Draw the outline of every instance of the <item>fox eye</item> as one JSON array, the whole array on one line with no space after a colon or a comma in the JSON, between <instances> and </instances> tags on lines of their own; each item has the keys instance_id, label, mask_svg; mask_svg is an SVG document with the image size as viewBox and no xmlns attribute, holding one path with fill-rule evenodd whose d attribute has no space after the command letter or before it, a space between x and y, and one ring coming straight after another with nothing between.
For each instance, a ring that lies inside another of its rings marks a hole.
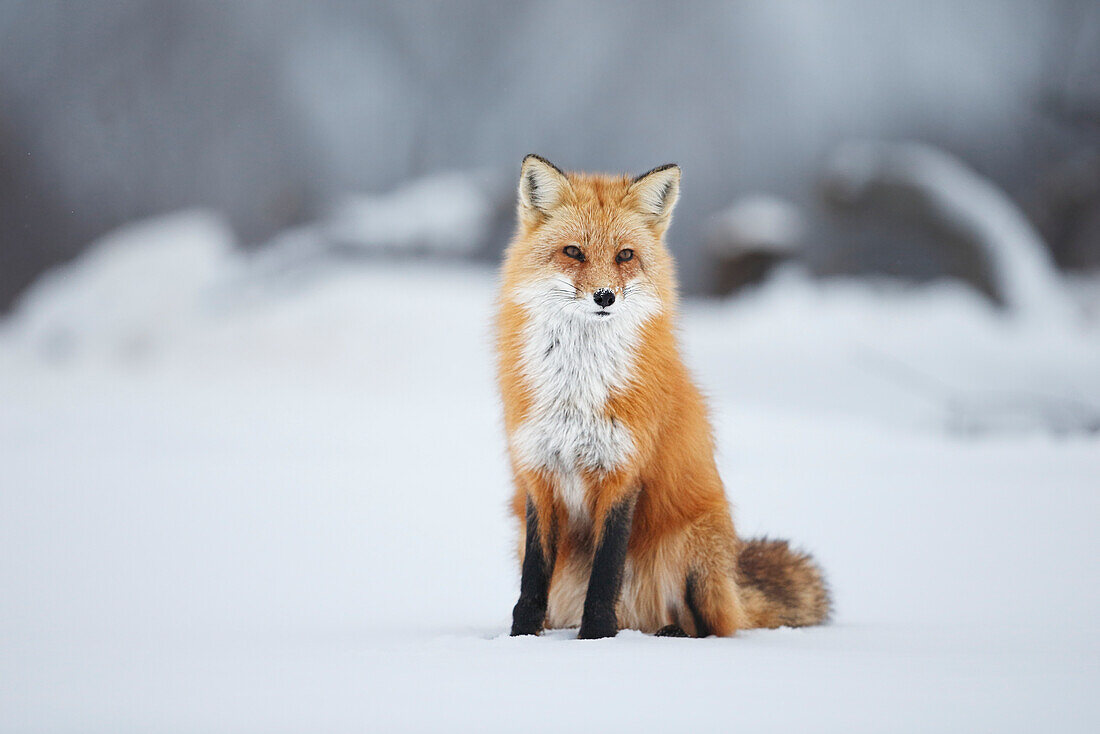
<instances>
[{"instance_id":1,"label":"fox eye","mask_svg":"<svg viewBox=\"0 0 1100 734\"><path fill-rule=\"evenodd\" d=\"M634 253L632 249L624 249L619 251L616 257L616 261L620 263L629 261L633 259Z\"/></svg>"},{"instance_id":2,"label":"fox eye","mask_svg":"<svg viewBox=\"0 0 1100 734\"><path fill-rule=\"evenodd\" d=\"M571 245L564 247L563 253L567 256L582 262L586 259L583 253L578 247Z\"/></svg>"}]
</instances>

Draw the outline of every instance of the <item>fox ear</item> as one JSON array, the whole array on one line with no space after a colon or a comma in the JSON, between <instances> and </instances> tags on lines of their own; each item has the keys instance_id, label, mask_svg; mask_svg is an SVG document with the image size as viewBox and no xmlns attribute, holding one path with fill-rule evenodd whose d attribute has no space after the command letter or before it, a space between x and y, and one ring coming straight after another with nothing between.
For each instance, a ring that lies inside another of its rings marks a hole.
<instances>
[{"instance_id":1,"label":"fox ear","mask_svg":"<svg viewBox=\"0 0 1100 734\"><path fill-rule=\"evenodd\" d=\"M559 205L570 185L563 172L544 158L530 153L523 159L519 188L519 201L522 215L540 217Z\"/></svg>"},{"instance_id":2,"label":"fox ear","mask_svg":"<svg viewBox=\"0 0 1100 734\"><path fill-rule=\"evenodd\" d=\"M630 186L629 193L634 196L636 206L643 213L653 218L655 225L662 230L667 227L674 207L678 199L681 170L676 164L665 164L637 177Z\"/></svg>"}]
</instances>

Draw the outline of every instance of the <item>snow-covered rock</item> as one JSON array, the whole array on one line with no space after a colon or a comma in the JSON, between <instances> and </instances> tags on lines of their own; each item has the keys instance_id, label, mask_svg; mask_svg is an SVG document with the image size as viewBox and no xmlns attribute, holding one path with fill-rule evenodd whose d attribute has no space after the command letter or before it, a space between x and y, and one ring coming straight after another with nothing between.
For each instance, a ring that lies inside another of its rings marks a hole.
<instances>
[{"instance_id":1,"label":"snow-covered rock","mask_svg":"<svg viewBox=\"0 0 1100 734\"><path fill-rule=\"evenodd\" d=\"M972 249L981 269L973 274L1014 316L1060 326L1076 320L1080 315L1068 296L1048 247L1020 209L997 186L945 151L917 142L892 143L873 141L853 141L838 148L826 166L825 184L832 200L850 206L866 205L874 194L914 204L927 224L948 234L955 245Z\"/></svg>"}]
</instances>

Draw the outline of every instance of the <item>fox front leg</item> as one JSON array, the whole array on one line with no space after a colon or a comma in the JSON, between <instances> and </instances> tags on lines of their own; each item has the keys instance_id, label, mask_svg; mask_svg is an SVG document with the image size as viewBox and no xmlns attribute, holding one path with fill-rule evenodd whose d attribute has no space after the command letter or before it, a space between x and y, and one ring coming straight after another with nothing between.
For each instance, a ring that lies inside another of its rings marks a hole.
<instances>
[{"instance_id":1,"label":"fox front leg","mask_svg":"<svg viewBox=\"0 0 1100 734\"><path fill-rule=\"evenodd\" d=\"M636 495L631 495L612 507L605 516L599 542L594 556L578 639L595 639L615 636L618 631L618 622L615 609L621 590L626 555L636 499Z\"/></svg>"},{"instance_id":2,"label":"fox front leg","mask_svg":"<svg viewBox=\"0 0 1100 734\"><path fill-rule=\"evenodd\" d=\"M554 563L554 550L551 534L551 542L547 543L550 552L544 551L538 513L529 495L526 502L526 534L524 559L522 570L520 596L513 610L513 622L510 636L537 635L542 631L547 610L549 586Z\"/></svg>"}]
</instances>

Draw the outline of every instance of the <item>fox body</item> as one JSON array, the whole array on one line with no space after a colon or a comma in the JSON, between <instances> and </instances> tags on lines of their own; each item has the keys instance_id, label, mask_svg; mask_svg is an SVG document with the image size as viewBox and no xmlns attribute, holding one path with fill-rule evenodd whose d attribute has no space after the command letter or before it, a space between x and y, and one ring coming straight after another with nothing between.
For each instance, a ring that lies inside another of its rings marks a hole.
<instances>
[{"instance_id":1,"label":"fox body","mask_svg":"<svg viewBox=\"0 0 1100 734\"><path fill-rule=\"evenodd\" d=\"M714 458L714 444L704 402L680 357L674 331L677 295L674 266L663 240L679 193L680 169L670 164L638 177L567 174L538 156L527 156L520 174L517 232L504 260L498 320L498 373L515 488L512 506L520 525L521 594L513 613L513 634L535 634L545 627L580 627L581 638L611 637L622 627L663 634L730 635L742 628L810 625L825 621L830 605L821 574L812 560L781 541L738 539Z\"/></svg>"}]
</instances>

